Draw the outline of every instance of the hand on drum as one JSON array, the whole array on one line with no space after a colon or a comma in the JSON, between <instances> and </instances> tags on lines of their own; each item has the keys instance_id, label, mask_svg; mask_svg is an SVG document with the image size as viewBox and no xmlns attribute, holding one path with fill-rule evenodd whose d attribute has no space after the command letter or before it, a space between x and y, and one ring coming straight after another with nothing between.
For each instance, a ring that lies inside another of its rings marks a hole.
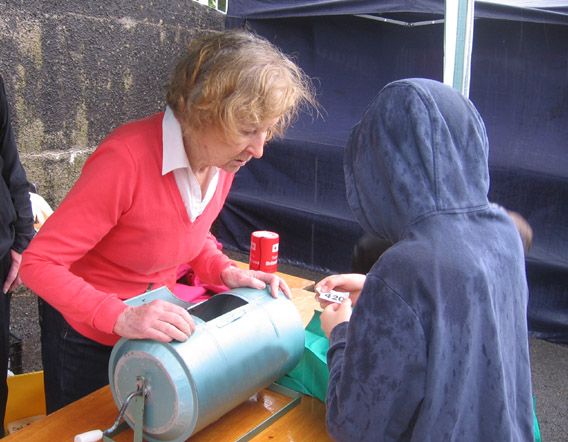
<instances>
[{"instance_id":1,"label":"hand on drum","mask_svg":"<svg viewBox=\"0 0 568 442\"><path fill-rule=\"evenodd\" d=\"M129 307L120 314L114 326L114 333L126 338L133 339L153 339L163 342L169 342L173 340L182 341L186 341L195 329L195 324L193 319L189 313L184 308L163 300L154 300L149 303L134 307Z\"/></svg>"}]
</instances>

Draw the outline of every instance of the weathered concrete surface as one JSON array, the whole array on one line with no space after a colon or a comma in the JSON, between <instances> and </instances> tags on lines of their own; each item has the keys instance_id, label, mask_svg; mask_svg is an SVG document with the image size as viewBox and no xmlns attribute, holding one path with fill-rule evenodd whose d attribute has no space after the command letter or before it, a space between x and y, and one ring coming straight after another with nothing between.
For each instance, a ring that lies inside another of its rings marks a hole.
<instances>
[{"instance_id":1,"label":"weathered concrete surface","mask_svg":"<svg viewBox=\"0 0 568 442\"><path fill-rule=\"evenodd\" d=\"M78 178L85 161L103 138L118 125L163 110L165 105L165 89L175 64L195 35L206 29L224 29L225 17L220 13L190 0L107 0L100 2L76 2L49 0L10 0L0 2L0 70L5 80L20 155L30 181L36 183L40 193L55 209Z\"/></svg>"}]
</instances>

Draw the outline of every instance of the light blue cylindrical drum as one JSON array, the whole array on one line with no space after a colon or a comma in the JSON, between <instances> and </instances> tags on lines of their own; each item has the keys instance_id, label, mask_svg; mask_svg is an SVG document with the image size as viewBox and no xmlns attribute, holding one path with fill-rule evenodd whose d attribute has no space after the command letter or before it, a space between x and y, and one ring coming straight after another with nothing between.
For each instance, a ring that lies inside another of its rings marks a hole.
<instances>
[{"instance_id":1,"label":"light blue cylindrical drum","mask_svg":"<svg viewBox=\"0 0 568 442\"><path fill-rule=\"evenodd\" d=\"M214 295L208 301L187 308L197 324L194 334L185 342L162 343L154 340L135 340L121 339L113 349L109 364L109 381L115 402L119 409L128 395L137 389L137 376L143 376L148 386L144 414L144 438L151 442L163 441L182 442L294 368L300 360L304 349L304 331L301 318L294 304L281 293L278 299L272 298L267 290L240 288ZM179 305L187 304L173 296L167 289L160 289L133 300L133 305L157 299L167 299ZM130 426L134 427L134 405L130 404L124 416Z\"/></svg>"}]
</instances>

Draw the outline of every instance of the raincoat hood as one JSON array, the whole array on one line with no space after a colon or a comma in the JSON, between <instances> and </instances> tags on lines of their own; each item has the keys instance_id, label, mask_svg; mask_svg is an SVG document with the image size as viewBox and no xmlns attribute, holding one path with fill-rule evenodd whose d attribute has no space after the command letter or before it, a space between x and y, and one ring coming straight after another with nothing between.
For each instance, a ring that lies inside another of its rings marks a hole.
<instances>
[{"instance_id":1,"label":"raincoat hood","mask_svg":"<svg viewBox=\"0 0 568 442\"><path fill-rule=\"evenodd\" d=\"M473 104L455 89L434 80L422 79L408 79L393 82L384 87L366 109L359 123L351 130L344 156L344 168L348 201L358 221L366 231L395 243L401 240L411 225L425 218L441 213L461 213L486 207L488 203L487 195L489 187L488 158L488 141L483 121Z\"/></svg>"}]
</instances>

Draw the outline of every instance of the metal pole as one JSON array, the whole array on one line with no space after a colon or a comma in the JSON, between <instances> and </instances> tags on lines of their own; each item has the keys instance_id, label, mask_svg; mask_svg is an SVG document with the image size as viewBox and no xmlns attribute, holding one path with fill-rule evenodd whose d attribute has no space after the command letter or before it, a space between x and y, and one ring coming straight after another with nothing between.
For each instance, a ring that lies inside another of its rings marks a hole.
<instances>
[{"instance_id":1,"label":"metal pole","mask_svg":"<svg viewBox=\"0 0 568 442\"><path fill-rule=\"evenodd\" d=\"M458 90L465 96L469 96L472 48L473 44L474 14L474 0L445 0L444 56L444 83L451 85Z\"/></svg>"}]
</instances>

